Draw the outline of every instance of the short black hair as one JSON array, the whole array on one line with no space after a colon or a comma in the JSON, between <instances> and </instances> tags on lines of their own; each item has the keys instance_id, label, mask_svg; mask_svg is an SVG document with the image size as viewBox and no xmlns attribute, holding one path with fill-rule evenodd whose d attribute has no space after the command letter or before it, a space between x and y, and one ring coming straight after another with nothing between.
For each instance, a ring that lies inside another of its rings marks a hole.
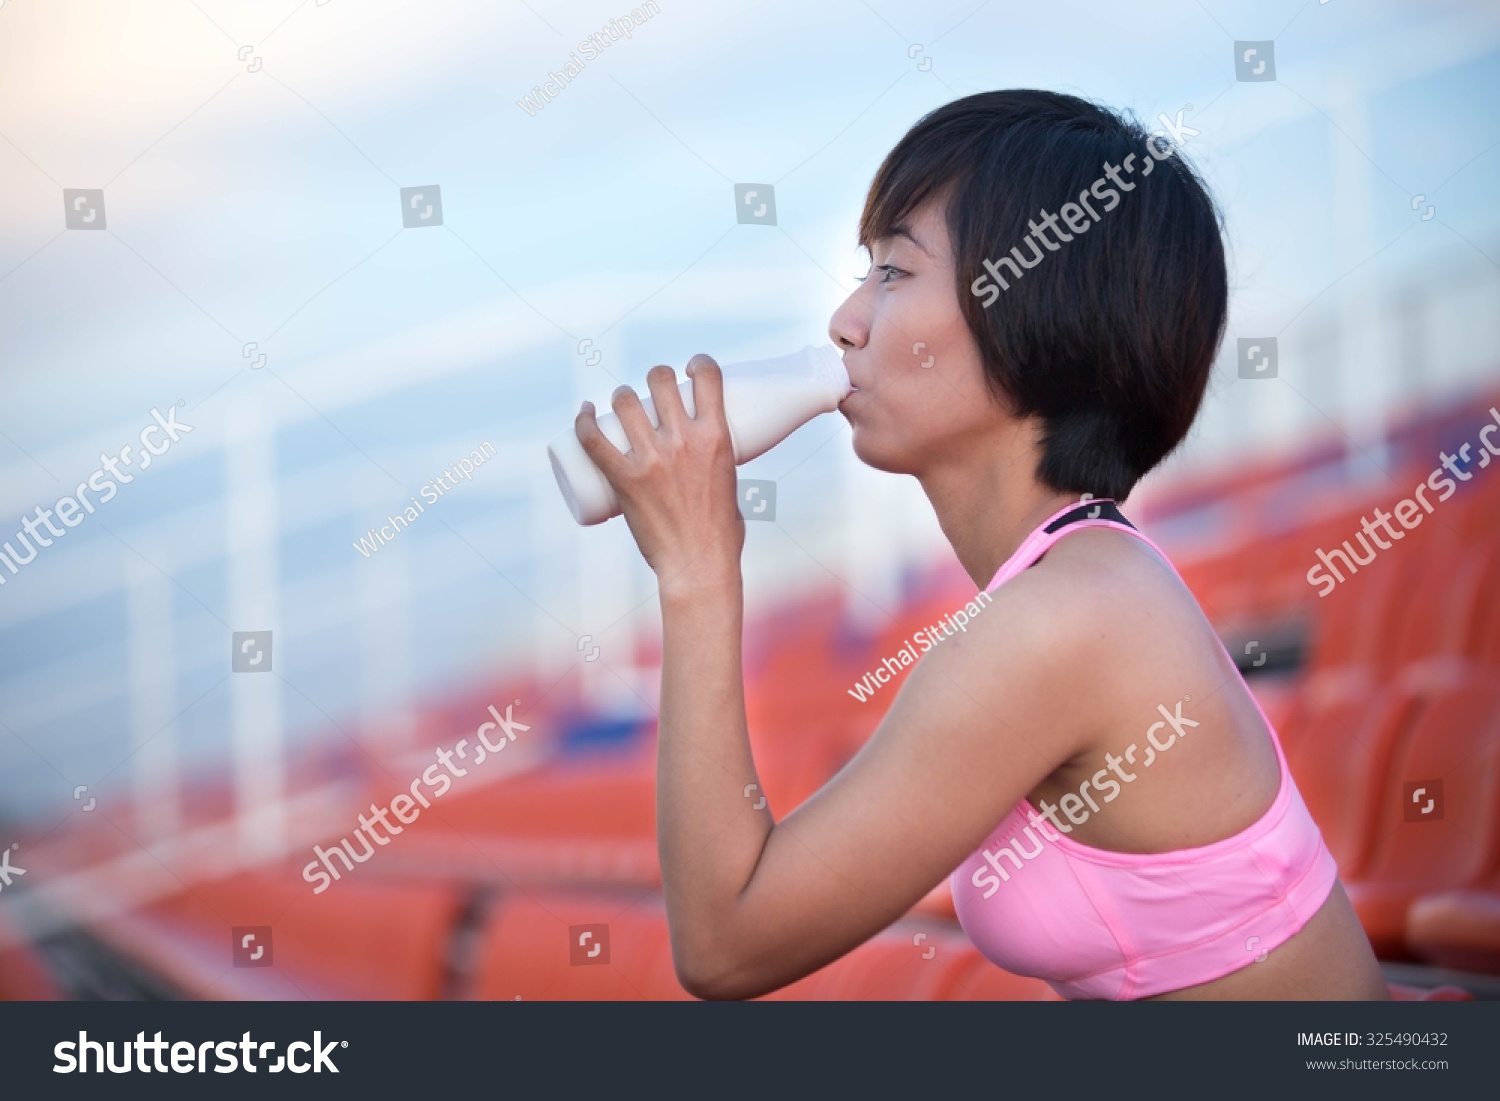
<instances>
[{"instance_id":1,"label":"short black hair","mask_svg":"<svg viewBox=\"0 0 1500 1101\"><path fill-rule=\"evenodd\" d=\"M893 235L913 211L931 199L945 203L962 313L978 345L989 387L1017 416L1039 415L1045 425L1037 478L1053 489L1120 500L1185 438L1201 403L1225 324L1228 289L1220 217L1206 188L1163 131L1150 132L1132 117L1077 97L1050 91L1019 89L978 93L942 106L921 118L886 157L872 183L859 224L860 245ZM1129 187L1096 189L1109 165ZM1072 221L1057 220L1069 204Z\"/></svg>"}]
</instances>

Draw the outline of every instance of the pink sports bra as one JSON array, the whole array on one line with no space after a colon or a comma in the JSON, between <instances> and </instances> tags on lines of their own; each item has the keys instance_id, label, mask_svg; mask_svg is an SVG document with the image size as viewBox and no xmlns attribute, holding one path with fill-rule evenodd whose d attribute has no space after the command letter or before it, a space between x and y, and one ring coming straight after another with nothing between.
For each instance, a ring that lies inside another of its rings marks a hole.
<instances>
[{"instance_id":1,"label":"pink sports bra","mask_svg":"<svg viewBox=\"0 0 1500 1101\"><path fill-rule=\"evenodd\" d=\"M1150 854L1123 853L1086 846L1058 831L1024 798L977 850L949 876L957 916L968 937L989 960L1010 972L1045 979L1063 998L1135 1000L1211 981L1253 964L1297 933L1325 902L1336 880L1337 868L1294 783L1275 731L1267 721L1281 770L1279 793L1261 818L1235 835L1200 847ZM991 591L1030 566L1065 534L1083 527L1109 527L1135 534L1171 563L1154 543L1128 523L1111 501L1099 500L1062 509L1040 525L1001 567L986 591ZM1132 766L1142 768L1155 756L1149 751Z\"/></svg>"}]
</instances>

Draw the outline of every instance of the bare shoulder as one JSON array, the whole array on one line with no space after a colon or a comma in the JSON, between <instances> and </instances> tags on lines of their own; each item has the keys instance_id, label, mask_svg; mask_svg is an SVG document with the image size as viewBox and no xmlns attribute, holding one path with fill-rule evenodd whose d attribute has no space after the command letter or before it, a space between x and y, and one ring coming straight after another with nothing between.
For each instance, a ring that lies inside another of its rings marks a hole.
<instances>
[{"instance_id":1,"label":"bare shoulder","mask_svg":"<svg viewBox=\"0 0 1500 1101\"><path fill-rule=\"evenodd\" d=\"M1153 715L1158 702L1207 693L1234 673L1211 627L1171 566L1140 538L1113 529L1083 529L1057 542L1039 562L991 592L977 595L963 629L924 655L892 702L885 728L928 744L940 743L975 755L1010 754L1023 744L1034 765L1046 766L1033 782L1117 737L1126 718Z\"/></svg>"},{"instance_id":2,"label":"bare shoulder","mask_svg":"<svg viewBox=\"0 0 1500 1101\"><path fill-rule=\"evenodd\" d=\"M994 596L1034 621L1038 637L1047 639L1054 654L1107 660L1108 666L1130 666L1133 657L1146 657L1174 637L1200 632L1208 626L1193 597L1168 563L1140 538L1113 528L1092 528L1075 531L1053 545L1040 560L997 590Z\"/></svg>"},{"instance_id":3,"label":"bare shoulder","mask_svg":"<svg viewBox=\"0 0 1500 1101\"><path fill-rule=\"evenodd\" d=\"M1149 853L1206 844L1228 837L1260 817L1274 799L1281 781L1276 752L1258 705L1194 597L1170 565L1148 544L1126 531L1084 528L1057 543L1037 565L1009 583L1057 611L1076 672L1073 693L1079 699L1072 713L1080 754L1036 789L1043 798L1077 787L1080 777L1093 774L1105 753L1130 755L1139 745L1145 754L1150 729L1174 718L1202 735L1186 739L1170 754L1157 754L1155 764L1135 788L1139 796L1079 830L1078 841L1109 849Z\"/></svg>"},{"instance_id":4,"label":"bare shoulder","mask_svg":"<svg viewBox=\"0 0 1500 1101\"><path fill-rule=\"evenodd\" d=\"M926 654L893 704L892 717L900 724L917 708L930 712L937 696L959 696L979 710L1006 717L1006 726L1027 727L1028 741L1056 766L1089 745L1099 730L1102 718L1121 698L1115 685L1139 682L1149 666L1168 659L1150 657L1150 641L1197 608L1167 565L1144 543L1125 533L1085 529L1057 542L1041 561L991 592L977 594L965 609L967 618L961 630Z\"/></svg>"},{"instance_id":5,"label":"bare shoulder","mask_svg":"<svg viewBox=\"0 0 1500 1101\"><path fill-rule=\"evenodd\" d=\"M1128 715L1152 712L1159 701L1208 691L1229 681L1235 670L1196 599L1169 563L1141 537L1111 528L1084 528L1057 542L1037 563L995 590L995 608L1002 611L977 631L985 641L1014 621L1043 667L1033 667L1031 675L1046 680L1060 707L1065 693L1070 699L1058 718L1069 718L1076 748L1086 748L1118 729Z\"/></svg>"},{"instance_id":6,"label":"bare shoulder","mask_svg":"<svg viewBox=\"0 0 1500 1101\"><path fill-rule=\"evenodd\" d=\"M1047 598L1072 611L1089 610L1104 623L1154 621L1196 605L1171 566L1144 539L1112 528L1090 528L1077 531L1056 542L1033 567L1017 578L1046 591Z\"/></svg>"}]
</instances>

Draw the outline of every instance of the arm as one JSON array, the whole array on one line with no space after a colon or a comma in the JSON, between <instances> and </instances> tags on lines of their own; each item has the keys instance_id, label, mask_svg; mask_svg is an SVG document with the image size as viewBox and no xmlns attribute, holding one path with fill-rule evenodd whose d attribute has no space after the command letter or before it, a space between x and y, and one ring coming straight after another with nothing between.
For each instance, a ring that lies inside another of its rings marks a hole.
<instances>
[{"instance_id":1,"label":"arm","mask_svg":"<svg viewBox=\"0 0 1500 1101\"><path fill-rule=\"evenodd\" d=\"M1077 749L1066 732L1080 730L1086 701L1062 676L1071 643L1055 624L1073 619L1047 612L1038 583L1023 577L1006 586L966 634L943 642L914 667L873 737L839 774L780 824L743 792L758 781L748 742L741 664L742 591L738 560L743 541L718 368L704 358L690 365L699 417L686 417L669 368L655 368L647 378L662 427L653 430L633 392L617 390L613 403L632 445L623 456L603 439L587 410L578 419L579 438L620 494L628 524L659 579L664 643L658 755L658 844L675 962L685 987L702 998L752 997L783 986L836 959L896 920L962 861L1017 802Z\"/></svg>"}]
</instances>

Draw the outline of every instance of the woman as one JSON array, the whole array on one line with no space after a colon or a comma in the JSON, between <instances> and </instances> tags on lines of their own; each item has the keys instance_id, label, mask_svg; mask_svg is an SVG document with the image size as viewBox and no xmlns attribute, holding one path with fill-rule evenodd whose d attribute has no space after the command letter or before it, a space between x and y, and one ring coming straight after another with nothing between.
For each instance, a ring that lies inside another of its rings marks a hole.
<instances>
[{"instance_id":1,"label":"woman","mask_svg":"<svg viewBox=\"0 0 1500 1101\"><path fill-rule=\"evenodd\" d=\"M1177 572L1113 505L1184 438L1199 406L1224 325L1227 291L1218 220L1209 196L1166 137L1075 97L1031 90L972 95L931 112L902 139L876 175L858 229L873 270L829 324L856 389L841 405L862 462L919 479L965 572L993 595L984 615L915 664L870 741L831 781L781 822L742 795L758 779L748 743L741 666L743 525L717 364L701 354L688 363L698 416L687 417L669 366L646 376L661 426L653 428L628 386L611 398L631 445L624 455L602 437L588 402L575 422L579 439L619 494L630 530L658 579L664 637L657 776L659 847L675 965L684 987L704 999L761 996L827 964L894 922L950 873L956 908L968 936L999 966L1044 978L1069 998L1380 999L1388 992L1329 855L1292 782L1273 730Z\"/></svg>"}]
</instances>

